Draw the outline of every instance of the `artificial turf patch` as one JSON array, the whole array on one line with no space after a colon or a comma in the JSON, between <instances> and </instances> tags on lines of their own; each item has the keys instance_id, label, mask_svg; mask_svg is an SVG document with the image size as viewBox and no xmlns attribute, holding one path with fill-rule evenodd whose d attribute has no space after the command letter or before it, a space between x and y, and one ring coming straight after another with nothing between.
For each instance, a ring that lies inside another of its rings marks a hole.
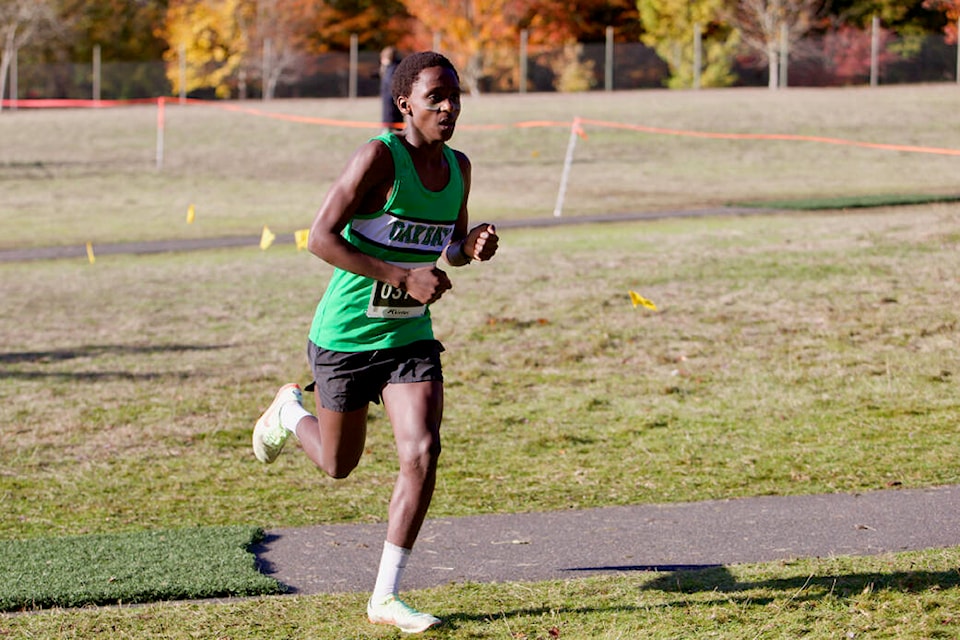
<instances>
[{"instance_id":1,"label":"artificial turf patch","mask_svg":"<svg viewBox=\"0 0 960 640\"><path fill-rule=\"evenodd\" d=\"M925 204L960 201L960 195L902 194L877 194L875 195L823 198L806 198L802 199L737 203L736 206L792 210L840 210L844 209Z\"/></svg>"},{"instance_id":2,"label":"artificial turf patch","mask_svg":"<svg viewBox=\"0 0 960 640\"><path fill-rule=\"evenodd\" d=\"M233 596L249 596L280 593L284 590L281 584L257 571L254 557L248 548L263 538L263 531L254 527L235 526L191 528L127 533L0 541L0 612L55 607L65 607Z\"/></svg>"}]
</instances>

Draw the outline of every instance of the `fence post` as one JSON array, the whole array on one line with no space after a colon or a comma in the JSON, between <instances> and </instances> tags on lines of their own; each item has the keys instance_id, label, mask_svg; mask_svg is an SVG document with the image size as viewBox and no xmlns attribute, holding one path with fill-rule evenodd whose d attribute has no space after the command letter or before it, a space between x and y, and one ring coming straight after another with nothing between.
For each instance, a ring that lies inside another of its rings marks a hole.
<instances>
[{"instance_id":1,"label":"fence post","mask_svg":"<svg viewBox=\"0 0 960 640\"><path fill-rule=\"evenodd\" d=\"M273 97L270 87L270 80L272 73L271 65L272 55L272 40L269 38L264 38L262 43L261 62L261 98L263 102L269 100Z\"/></svg>"},{"instance_id":2,"label":"fence post","mask_svg":"<svg viewBox=\"0 0 960 640\"><path fill-rule=\"evenodd\" d=\"M179 72L179 104L185 104L187 92L186 89L186 47L185 43L181 43L178 50Z\"/></svg>"},{"instance_id":3,"label":"fence post","mask_svg":"<svg viewBox=\"0 0 960 640\"><path fill-rule=\"evenodd\" d=\"M98 43L93 46L93 58L92 63L93 67L92 80L92 98L95 102L99 102L101 98L101 47Z\"/></svg>"},{"instance_id":4,"label":"fence post","mask_svg":"<svg viewBox=\"0 0 960 640\"><path fill-rule=\"evenodd\" d=\"M161 96L157 100L157 116L156 139L156 152L155 156L156 170L161 171L163 167L164 155L165 118L164 110L165 102L165 98Z\"/></svg>"},{"instance_id":5,"label":"fence post","mask_svg":"<svg viewBox=\"0 0 960 640\"><path fill-rule=\"evenodd\" d=\"M875 88L878 84L879 50L879 19L877 15L872 16L871 31L870 76L870 86Z\"/></svg>"},{"instance_id":6,"label":"fence post","mask_svg":"<svg viewBox=\"0 0 960 640\"><path fill-rule=\"evenodd\" d=\"M353 99L357 97L358 51L358 34L351 34L350 39L349 84L349 98Z\"/></svg>"},{"instance_id":7,"label":"fence post","mask_svg":"<svg viewBox=\"0 0 960 640\"><path fill-rule=\"evenodd\" d=\"M17 111L18 89L18 63L19 49L15 49L12 59L9 73L10 81L9 95L10 101L10 111Z\"/></svg>"},{"instance_id":8,"label":"fence post","mask_svg":"<svg viewBox=\"0 0 960 640\"><path fill-rule=\"evenodd\" d=\"M693 72L693 89L701 89L702 51L702 33L700 23L694 23L694 49Z\"/></svg>"},{"instance_id":9,"label":"fence post","mask_svg":"<svg viewBox=\"0 0 960 640\"><path fill-rule=\"evenodd\" d=\"M781 24L779 63L779 82L778 86L785 89L788 85L789 48L789 28L787 23Z\"/></svg>"},{"instance_id":10,"label":"fence post","mask_svg":"<svg viewBox=\"0 0 960 640\"><path fill-rule=\"evenodd\" d=\"M605 59L605 91L612 91L614 86L614 28L611 26L607 26L605 32L606 36Z\"/></svg>"},{"instance_id":11,"label":"fence post","mask_svg":"<svg viewBox=\"0 0 960 640\"><path fill-rule=\"evenodd\" d=\"M519 71L518 91L521 95L527 92L528 60L528 40L529 34L527 29L522 29L520 35L520 48Z\"/></svg>"}]
</instances>

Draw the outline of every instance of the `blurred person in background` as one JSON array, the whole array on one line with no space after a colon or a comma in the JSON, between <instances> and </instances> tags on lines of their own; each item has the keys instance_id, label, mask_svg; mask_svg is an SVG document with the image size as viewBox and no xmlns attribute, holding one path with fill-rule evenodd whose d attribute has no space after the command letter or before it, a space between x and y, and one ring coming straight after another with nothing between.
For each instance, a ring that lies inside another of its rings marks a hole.
<instances>
[{"instance_id":1,"label":"blurred person in background","mask_svg":"<svg viewBox=\"0 0 960 640\"><path fill-rule=\"evenodd\" d=\"M381 51L380 58L380 86L381 108L381 121L383 128L383 132L397 131L404 121L403 115L397 106L392 94L392 81L394 73L401 59L396 47L388 46Z\"/></svg>"}]
</instances>

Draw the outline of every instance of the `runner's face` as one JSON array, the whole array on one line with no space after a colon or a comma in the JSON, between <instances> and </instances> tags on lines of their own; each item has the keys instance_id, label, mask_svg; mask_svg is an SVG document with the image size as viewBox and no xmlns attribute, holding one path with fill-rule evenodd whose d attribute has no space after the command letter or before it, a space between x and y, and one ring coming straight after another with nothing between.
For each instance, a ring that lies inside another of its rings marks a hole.
<instances>
[{"instance_id":1,"label":"runner's face","mask_svg":"<svg viewBox=\"0 0 960 640\"><path fill-rule=\"evenodd\" d=\"M408 102L412 123L426 139L447 141L453 136L455 125L461 109L461 90L456 76L451 70L441 67L428 67L421 71L412 86Z\"/></svg>"}]
</instances>

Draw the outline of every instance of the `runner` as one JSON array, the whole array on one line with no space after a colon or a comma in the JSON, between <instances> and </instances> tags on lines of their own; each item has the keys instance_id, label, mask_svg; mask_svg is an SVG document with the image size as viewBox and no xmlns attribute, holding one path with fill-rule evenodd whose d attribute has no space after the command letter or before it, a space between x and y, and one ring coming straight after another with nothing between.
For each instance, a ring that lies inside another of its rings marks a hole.
<instances>
[{"instance_id":1,"label":"runner","mask_svg":"<svg viewBox=\"0 0 960 640\"><path fill-rule=\"evenodd\" d=\"M448 59L432 51L406 56L395 71L392 93L406 123L402 133L383 133L360 147L329 191L308 234L310 251L336 268L326 291L318 305L309 336L308 353L315 380L316 417L303 409L299 385L285 384L254 428L253 445L256 457L267 464L275 459L292 432L314 464L334 478L345 478L358 464L364 449L369 402L382 402L393 428L400 468L388 510L388 527L377 578L367 609L370 622L394 625L408 633L421 632L442 622L437 617L415 610L398 597L400 580L428 509L435 485L444 394L440 355L444 348L433 336L430 308L452 286L447 274L436 266L441 254L448 265L461 266L493 258L499 242L494 225L480 224L469 230L467 204L472 170L468 157L445 144L453 135L461 106L459 76Z\"/></svg>"},{"instance_id":2,"label":"runner","mask_svg":"<svg viewBox=\"0 0 960 640\"><path fill-rule=\"evenodd\" d=\"M392 46L387 46L380 53L380 69L379 73L381 106L381 121L384 133L396 130L398 124L404 123L404 117L398 108L392 94L392 80L397 66L402 58L396 48Z\"/></svg>"}]
</instances>

